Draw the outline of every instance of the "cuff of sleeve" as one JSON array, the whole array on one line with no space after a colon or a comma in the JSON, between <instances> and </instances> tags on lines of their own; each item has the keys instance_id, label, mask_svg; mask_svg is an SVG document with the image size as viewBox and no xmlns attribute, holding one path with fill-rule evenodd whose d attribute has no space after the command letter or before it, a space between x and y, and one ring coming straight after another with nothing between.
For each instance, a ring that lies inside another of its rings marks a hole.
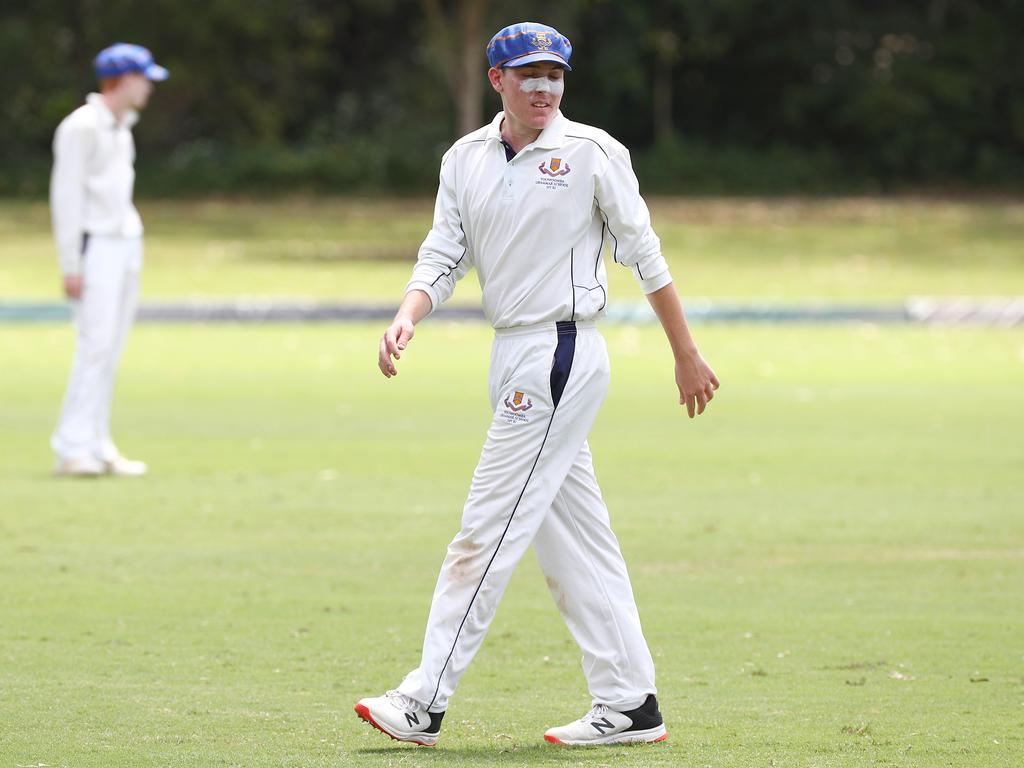
<instances>
[{"instance_id":1,"label":"cuff of sleeve","mask_svg":"<svg viewBox=\"0 0 1024 768\"><path fill-rule=\"evenodd\" d=\"M664 287L672 282L672 278L670 273L667 269L656 275L642 279L637 278L639 284L644 294L650 294Z\"/></svg>"},{"instance_id":2,"label":"cuff of sleeve","mask_svg":"<svg viewBox=\"0 0 1024 768\"><path fill-rule=\"evenodd\" d=\"M73 276L80 275L82 270L82 263L80 254L74 251L69 254L60 254L58 259L61 272L65 276Z\"/></svg>"},{"instance_id":3,"label":"cuff of sleeve","mask_svg":"<svg viewBox=\"0 0 1024 768\"><path fill-rule=\"evenodd\" d=\"M431 305L430 313L428 315L433 313L442 302L435 287L428 283L414 280L409 282L406 287L406 294L413 290L420 290L426 293L430 299Z\"/></svg>"}]
</instances>

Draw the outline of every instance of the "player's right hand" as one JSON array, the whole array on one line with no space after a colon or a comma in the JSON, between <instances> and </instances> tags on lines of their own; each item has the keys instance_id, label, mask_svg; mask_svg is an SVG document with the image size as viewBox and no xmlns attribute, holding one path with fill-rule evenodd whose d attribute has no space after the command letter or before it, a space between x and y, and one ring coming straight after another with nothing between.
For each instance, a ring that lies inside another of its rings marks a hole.
<instances>
[{"instance_id":1,"label":"player's right hand","mask_svg":"<svg viewBox=\"0 0 1024 768\"><path fill-rule=\"evenodd\" d=\"M390 378L397 375L398 371L392 359L400 359L402 353L414 335L414 324L409 320L402 318L396 318L394 322L388 327L380 341L378 364L381 371L385 377Z\"/></svg>"},{"instance_id":2,"label":"player's right hand","mask_svg":"<svg viewBox=\"0 0 1024 768\"><path fill-rule=\"evenodd\" d=\"M688 414L691 419L703 413L709 402L713 399L715 390L719 388L720 382L715 373L699 353L694 350L692 354L677 358L675 368L675 376L679 394L679 403L687 408Z\"/></svg>"},{"instance_id":3,"label":"player's right hand","mask_svg":"<svg viewBox=\"0 0 1024 768\"><path fill-rule=\"evenodd\" d=\"M65 296L69 299L74 300L81 299L83 283L81 275L65 275L63 279L63 284Z\"/></svg>"}]
</instances>

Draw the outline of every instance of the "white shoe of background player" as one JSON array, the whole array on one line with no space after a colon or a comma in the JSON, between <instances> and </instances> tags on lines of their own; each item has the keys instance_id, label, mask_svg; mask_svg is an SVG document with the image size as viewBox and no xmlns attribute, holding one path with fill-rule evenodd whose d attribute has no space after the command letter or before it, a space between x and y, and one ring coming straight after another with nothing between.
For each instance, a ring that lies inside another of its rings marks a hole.
<instances>
[{"instance_id":1,"label":"white shoe of background player","mask_svg":"<svg viewBox=\"0 0 1024 768\"><path fill-rule=\"evenodd\" d=\"M54 469L54 475L73 477L96 477L107 473L105 463L89 456L59 458Z\"/></svg>"},{"instance_id":2,"label":"white shoe of background player","mask_svg":"<svg viewBox=\"0 0 1024 768\"><path fill-rule=\"evenodd\" d=\"M599 704L580 719L567 725L550 729L544 735L544 739L549 742L562 745L579 746L657 742L666 739L667 734L655 695L651 694L639 708L629 711L619 712Z\"/></svg>"},{"instance_id":3,"label":"white shoe of background player","mask_svg":"<svg viewBox=\"0 0 1024 768\"><path fill-rule=\"evenodd\" d=\"M444 713L428 713L420 703L400 693L396 690L390 690L384 696L361 699L354 708L359 717L395 740L409 742L425 746L434 746L437 742L441 723Z\"/></svg>"},{"instance_id":4,"label":"white shoe of background player","mask_svg":"<svg viewBox=\"0 0 1024 768\"><path fill-rule=\"evenodd\" d=\"M129 477L140 477L145 475L148 471L148 466L142 461L129 459L118 454L117 456L104 462L105 472L111 475Z\"/></svg>"}]
</instances>

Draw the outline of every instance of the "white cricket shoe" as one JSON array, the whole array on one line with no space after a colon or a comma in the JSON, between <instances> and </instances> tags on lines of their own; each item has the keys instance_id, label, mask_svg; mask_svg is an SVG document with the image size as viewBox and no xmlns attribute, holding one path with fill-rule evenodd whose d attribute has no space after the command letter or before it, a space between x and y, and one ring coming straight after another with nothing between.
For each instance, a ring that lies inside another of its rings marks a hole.
<instances>
[{"instance_id":1,"label":"white cricket shoe","mask_svg":"<svg viewBox=\"0 0 1024 768\"><path fill-rule=\"evenodd\" d=\"M445 713L430 713L418 702L402 694L396 690L387 691L384 696L361 699L354 708L359 717L395 740L414 743L424 746L435 746L438 739L441 721Z\"/></svg>"},{"instance_id":2,"label":"white cricket shoe","mask_svg":"<svg viewBox=\"0 0 1024 768\"><path fill-rule=\"evenodd\" d=\"M118 455L112 459L103 462L105 472L112 475L127 477L141 477L148 473L148 467L146 463L142 461L129 459L120 455Z\"/></svg>"},{"instance_id":3,"label":"white cricket shoe","mask_svg":"<svg viewBox=\"0 0 1024 768\"><path fill-rule=\"evenodd\" d=\"M105 463L90 456L59 458L53 472L55 476L78 477L97 477L106 473Z\"/></svg>"},{"instance_id":4,"label":"white cricket shoe","mask_svg":"<svg viewBox=\"0 0 1024 768\"><path fill-rule=\"evenodd\" d=\"M604 705L598 705L580 719L567 725L550 729L544 735L544 739L551 743L572 746L584 746L658 742L667 739L667 732L654 695L650 694L642 705L636 709L623 712L613 710Z\"/></svg>"}]
</instances>

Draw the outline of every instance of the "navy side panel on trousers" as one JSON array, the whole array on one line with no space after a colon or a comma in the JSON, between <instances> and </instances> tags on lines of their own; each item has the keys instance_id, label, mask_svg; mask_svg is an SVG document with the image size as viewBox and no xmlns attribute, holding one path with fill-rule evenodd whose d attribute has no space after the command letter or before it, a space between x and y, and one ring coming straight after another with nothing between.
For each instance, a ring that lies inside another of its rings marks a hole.
<instances>
[{"instance_id":1,"label":"navy side panel on trousers","mask_svg":"<svg viewBox=\"0 0 1024 768\"><path fill-rule=\"evenodd\" d=\"M557 407L563 393L570 374L575 350L577 331L575 322L566 321L556 323L558 337L553 359L550 380L550 386L554 406Z\"/></svg>"}]
</instances>

